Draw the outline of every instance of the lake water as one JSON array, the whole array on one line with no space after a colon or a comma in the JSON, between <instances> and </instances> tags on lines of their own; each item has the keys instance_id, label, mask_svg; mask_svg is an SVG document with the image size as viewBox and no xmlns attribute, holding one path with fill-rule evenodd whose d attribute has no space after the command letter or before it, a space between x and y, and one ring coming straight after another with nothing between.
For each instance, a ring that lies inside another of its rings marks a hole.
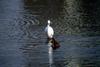
<instances>
[{"instance_id":1,"label":"lake water","mask_svg":"<svg viewBox=\"0 0 100 67\"><path fill-rule=\"evenodd\" d=\"M99 16L100 10L100 1L88 0L80 1L82 0L0 0L0 67L100 67L100 25L99 21L100 14ZM60 48L56 50L52 50L52 49L49 44L46 43L46 37L44 31L45 26L46 28L47 20L50 19L52 23L51 26L54 28L55 32L55 36L56 40L60 43L61 47Z\"/></svg>"}]
</instances>

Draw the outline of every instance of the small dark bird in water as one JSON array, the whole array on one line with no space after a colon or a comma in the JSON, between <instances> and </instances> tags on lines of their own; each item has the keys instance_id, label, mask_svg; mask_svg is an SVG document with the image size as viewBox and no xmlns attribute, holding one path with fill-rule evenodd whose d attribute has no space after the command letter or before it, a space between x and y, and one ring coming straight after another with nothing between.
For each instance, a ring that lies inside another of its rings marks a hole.
<instances>
[{"instance_id":1,"label":"small dark bird in water","mask_svg":"<svg viewBox=\"0 0 100 67\"><path fill-rule=\"evenodd\" d=\"M50 38L52 39L48 38L47 41L53 44L51 46L54 50L60 47L59 43L54 39L56 38Z\"/></svg>"},{"instance_id":2,"label":"small dark bird in water","mask_svg":"<svg viewBox=\"0 0 100 67\"><path fill-rule=\"evenodd\" d=\"M46 33L48 38L47 39L48 44L50 42L53 44L51 46L54 50L60 47L59 43L57 42L53 36L54 35L54 31L52 27L50 25L51 21L50 23L50 20L48 20L48 24L46 28L45 27L45 31Z\"/></svg>"}]
</instances>

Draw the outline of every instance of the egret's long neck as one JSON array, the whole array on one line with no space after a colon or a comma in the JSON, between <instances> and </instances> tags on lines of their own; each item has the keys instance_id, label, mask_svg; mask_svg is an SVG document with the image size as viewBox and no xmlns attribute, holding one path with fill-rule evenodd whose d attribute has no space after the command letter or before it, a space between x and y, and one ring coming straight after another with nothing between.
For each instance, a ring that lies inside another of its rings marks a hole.
<instances>
[{"instance_id":1,"label":"egret's long neck","mask_svg":"<svg viewBox=\"0 0 100 67\"><path fill-rule=\"evenodd\" d=\"M49 22L47 26L50 26L50 24Z\"/></svg>"}]
</instances>

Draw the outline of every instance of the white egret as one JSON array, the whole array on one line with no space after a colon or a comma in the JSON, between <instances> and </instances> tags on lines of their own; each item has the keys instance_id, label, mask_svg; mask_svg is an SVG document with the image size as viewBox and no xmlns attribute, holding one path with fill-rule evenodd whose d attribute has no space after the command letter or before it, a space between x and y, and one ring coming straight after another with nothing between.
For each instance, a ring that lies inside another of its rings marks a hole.
<instances>
[{"instance_id":1,"label":"white egret","mask_svg":"<svg viewBox=\"0 0 100 67\"><path fill-rule=\"evenodd\" d=\"M46 28L45 27L45 31L46 33L48 38L52 39L54 34L54 30L53 29L50 25L51 21L50 23L50 20L48 20L48 24Z\"/></svg>"},{"instance_id":2,"label":"white egret","mask_svg":"<svg viewBox=\"0 0 100 67\"><path fill-rule=\"evenodd\" d=\"M53 49L56 49L60 47L59 43L54 39L54 31L52 27L51 28L50 24L51 23L49 19L48 22L46 29L45 27L45 31L48 39L48 42L51 42L53 44L51 45Z\"/></svg>"}]
</instances>

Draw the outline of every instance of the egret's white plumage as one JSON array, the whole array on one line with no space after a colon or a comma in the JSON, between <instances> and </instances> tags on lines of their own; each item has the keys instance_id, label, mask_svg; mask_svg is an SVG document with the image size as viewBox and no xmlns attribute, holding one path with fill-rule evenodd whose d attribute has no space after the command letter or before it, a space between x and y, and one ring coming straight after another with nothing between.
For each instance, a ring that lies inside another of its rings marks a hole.
<instances>
[{"instance_id":1,"label":"egret's white plumage","mask_svg":"<svg viewBox=\"0 0 100 67\"><path fill-rule=\"evenodd\" d=\"M45 29L46 35L47 33L48 38L53 38L54 32L53 28L50 26L50 22L51 24L50 20L48 20L48 24L46 28Z\"/></svg>"}]
</instances>

